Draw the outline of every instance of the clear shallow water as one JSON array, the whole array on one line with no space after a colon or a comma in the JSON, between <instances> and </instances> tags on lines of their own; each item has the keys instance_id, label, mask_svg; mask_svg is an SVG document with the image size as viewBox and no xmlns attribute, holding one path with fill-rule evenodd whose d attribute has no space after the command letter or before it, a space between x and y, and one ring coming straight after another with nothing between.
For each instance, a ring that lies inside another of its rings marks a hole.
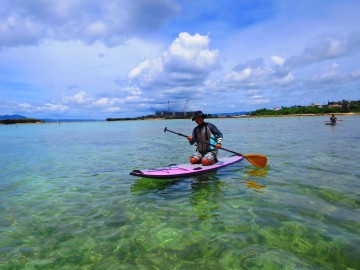
<instances>
[{"instance_id":1,"label":"clear shallow water","mask_svg":"<svg viewBox=\"0 0 360 270\"><path fill-rule=\"evenodd\" d=\"M189 135L195 123L188 120L114 122L110 124L104 122L5 126L0 126L0 269L360 269L358 256L360 248L360 165L360 116L337 117L343 120L335 127L323 125L328 117L238 119L212 120L224 134L224 147L242 153L260 153L269 157L269 166L263 170L258 170L245 161L202 176L175 180L153 180L129 176L132 169L152 168L175 163L185 163L194 149L184 138L163 131L165 127ZM220 156L226 156L227 152L221 151Z\"/></svg>"}]
</instances>

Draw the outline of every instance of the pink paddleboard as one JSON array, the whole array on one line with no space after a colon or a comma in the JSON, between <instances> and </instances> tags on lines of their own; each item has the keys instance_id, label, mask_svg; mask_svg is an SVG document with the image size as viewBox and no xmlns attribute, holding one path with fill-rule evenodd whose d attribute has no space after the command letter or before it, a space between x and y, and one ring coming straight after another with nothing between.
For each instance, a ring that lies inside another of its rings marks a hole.
<instances>
[{"instance_id":1,"label":"pink paddleboard","mask_svg":"<svg viewBox=\"0 0 360 270\"><path fill-rule=\"evenodd\" d=\"M153 178L166 179L171 178L186 177L205 173L206 172L213 171L231 164L241 161L244 157L237 155L232 156L219 158L217 163L209 166L203 166L200 164L187 164L175 165L173 164L166 167L154 169L138 170L134 170L129 174L131 175L139 177Z\"/></svg>"}]
</instances>

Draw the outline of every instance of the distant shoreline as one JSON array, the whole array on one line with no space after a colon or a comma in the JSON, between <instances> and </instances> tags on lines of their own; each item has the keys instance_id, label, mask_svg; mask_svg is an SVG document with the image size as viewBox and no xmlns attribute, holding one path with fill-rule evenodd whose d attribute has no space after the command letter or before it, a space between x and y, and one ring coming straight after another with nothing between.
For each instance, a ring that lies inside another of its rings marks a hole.
<instances>
[{"instance_id":1,"label":"distant shoreline","mask_svg":"<svg viewBox=\"0 0 360 270\"><path fill-rule=\"evenodd\" d=\"M95 122L112 122L127 121L150 120L186 120L191 118L175 118L143 117L135 117L133 118L113 118L109 121L108 119L104 120L86 120L66 119L47 121L36 119L29 118L25 119L14 119L0 120L0 125L25 124L41 124L72 123ZM249 118L247 119L254 118L271 118L304 117L320 117L318 116L330 117L333 113L328 113L326 114L304 114L270 115L243 115L221 116L214 116L208 119L240 119ZM359 116L360 113L356 112L350 113L336 113L335 116Z\"/></svg>"},{"instance_id":2,"label":"distant shoreline","mask_svg":"<svg viewBox=\"0 0 360 270\"><path fill-rule=\"evenodd\" d=\"M46 123L42 120L30 118L25 118L23 119L10 119L0 120L0 124L3 125L23 124L40 124Z\"/></svg>"},{"instance_id":3,"label":"distant shoreline","mask_svg":"<svg viewBox=\"0 0 360 270\"><path fill-rule=\"evenodd\" d=\"M213 117L216 118L257 118L280 117L301 117L306 116L304 117L323 116L330 116L333 114L336 116L351 116L360 115L360 113L355 112L353 113L335 113L317 114L292 114L274 115L246 115L240 116L222 117Z\"/></svg>"},{"instance_id":4,"label":"distant shoreline","mask_svg":"<svg viewBox=\"0 0 360 270\"><path fill-rule=\"evenodd\" d=\"M333 114L329 113L325 114L298 114L276 115L242 115L220 116L213 116L206 119L243 119L248 118L246 119L255 118L272 118L302 117L318 117L320 116L329 117ZM172 118L146 117L137 117L133 118L111 118L111 120L107 119L106 121L111 122L132 121L145 120L149 121L150 120L156 121L163 120L189 120L192 118ZM334 115L339 116L355 116L360 115L360 113L337 113Z\"/></svg>"}]
</instances>

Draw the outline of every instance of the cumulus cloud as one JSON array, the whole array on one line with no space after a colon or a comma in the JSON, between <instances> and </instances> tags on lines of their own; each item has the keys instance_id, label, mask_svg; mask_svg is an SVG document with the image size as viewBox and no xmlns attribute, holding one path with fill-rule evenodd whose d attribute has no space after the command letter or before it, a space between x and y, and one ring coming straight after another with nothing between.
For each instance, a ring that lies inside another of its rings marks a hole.
<instances>
[{"instance_id":1,"label":"cumulus cloud","mask_svg":"<svg viewBox=\"0 0 360 270\"><path fill-rule=\"evenodd\" d=\"M18 104L19 108L20 108L24 110L26 110L32 107L30 104L26 103L20 103Z\"/></svg>"},{"instance_id":2,"label":"cumulus cloud","mask_svg":"<svg viewBox=\"0 0 360 270\"><path fill-rule=\"evenodd\" d=\"M278 56L274 56L269 59L270 61L266 62L261 58L250 61L236 65L231 71L225 73L223 77L219 83L230 89L232 91L235 89L244 89L244 90L257 88L258 89L263 89L267 88L270 83L272 87L277 86L282 86L286 84L290 83L294 80L294 76L287 67L283 67L283 63L285 62L285 59Z\"/></svg>"},{"instance_id":3,"label":"cumulus cloud","mask_svg":"<svg viewBox=\"0 0 360 270\"><path fill-rule=\"evenodd\" d=\"M310 82L311 83L322 84L320 85L329 84L327 85L342 84L348 82L355 82L359 80L360 78L360 71L354 71L350 73L345 73L338 71L334 69L335 70L329 70L319 74L314 75Z\"/></svg>"},{"instance_id":4,"label":"cumulus cloud","mask_svg":"<svg viewBox=\"0 0 360 270\"><path fill-rule=\"evenodd\" d=\"M108 28L107 30L107 26L104 22L100 21L98 21L93 23L92 23L86 27L85 32L85 33L87 36L91 36L95 38L97 37L101 38L101 37L106 35Z\"/></svg>"},{"instance_id":5,"label":"cumulus cloud","mask_svg":"<svg viewBox=\"0 0 360 270\"><path fill-rule=\"evenodd\" d=\"M274 82L275 82L279 85L286 85L294 81L295 79L295 77L292 72L290 72L285 76L281 77L274 80Z\"/></svg>"},{"instance_id":6,"label":"cumulus cloud","mask_svg":"<svg viewBox=\"0 0 360 270\"><path fill-rule=\"evenodd\" d=\"M231 71L226 74L225 73L224 80L226 82L240 82L244 81L250 77L252 72L252 69L250 68L244 68L243 70L239 71Z\"/></svg>"},{"instance_id":7,"label":"cumulus cloud","mask_svg":"<svg viewBox=\"0 0 360 270\"><path fill-rule=\"evenodd\" d=\"M0 20L0 47L19 46L23 45L36 44L45 39L70 40L80 39L86 43L91 43L99 40L110 46L117 45L123 42L134 35L153 32L159 29L162 25L179 11L179 6L175 0L140 0L136 1L128 0L119 1L115 0L102 0L104 1L90 0L60 1L30 0L2 0L0 4L1 15Z\"/></svg>"},{"instance_id":8,"label":"cumulus cloud","mask_svg":"<svg viewBox=\"0 0 360 270\"><path fill-rule=\"evenodd\" d=\"M64 96L61 101L57 105L60 111L65 108L69 110L76 108L80 108L90 114L95 110L95 111L112 113L121 111L131 107L133 102L135 107L139 104L144 103L149 103L150 99L139 97L139 92L135 89L130 87L124 89L125 96L121 97L112 96L108 97L98 97L92 96L85 92L86 91L81 91L69 96ZM50 110L51 108L49 107L46 109ZM46 110L45 106L43 109Z\"/></svg>"},{"instance_id":9,"label":"cumulus cloud","mask_svg":"<svg viewBox=\"0 0 360 270\"><path fill-rule=\"evenodd\" d=\"M250 89L252 90L248 90L245 94L248 98L243 101L244 103L251 104L260 104L269 102L269 99L264 98L263 94L258 90Z\"/></svg>"},{"instance_id":10,"label":"cumulus cloud","mask_svg":"<svg viewBox=\"0 0 360 270\"><path fill-rule=\"evenodd\" d=\"M273 90L280 91L287 88L287 93L296 92L298 87L305 88L310 88L317 84L316 86L328 84L339 84L352 81L356 81L357 77L347 72L341 72L338 63L334 61L341 60L351 55L356 55L360 50L360 32L349 33L348 37L334 36L320 39L318 42L310 44L299 54L291 56L287 58L280 56L274 55L268 59L259 58L235 65L233 69L225 73L218 83L223 91L235 91L238 93L242 91L245 93L250 89L256 89L266 91L270 86ZM328 60L332 60L331 69L323 71L320 64Z\"/></svg>"},{"instance_id":11,"label":"cumulus cloud","mask_svg":"<svg viewBox=\"0 0 360 270\"><path fill-rule=\"evenodd\" d=\"M173 95L174 98L181 92L179 98L186 96L187 91L192 91L195 87L199 87L203 86L209 74L219 67L219 52L216 50L210 50L209 45L210 41L209 36L197 34L193 35L183 32L176 38L165 52L160 57L149 59L145 59L128 72L128 79L130 84L139 86L142 93L146 93L153 94L153 89L157 90L158 94L167 96Z\"/></svg>"},{"instance_id":12,"label":"cumulus cloud","mask_svg":"<svg viewBox=\"0 0 360 270\"><path fill-rule=\"evenodd\" d=\"M62 103L70 106L75 105L81 105L85 107L105 107L112 106L116 104L121 103L121 99L112 97L112 98L105 97L101 97L97 98L90 96L84 91L80 91L70 96L64 96L62 99Z\"/></svg>"},{"instance_id":13,"label":"cumulus cloud","mask_svg":"<svg viewBox=\"0 0 360 270\"><path fill-rule=\"evenodd\" d=\"M66 96L63 98L63 102L67 103L84 104L88 103L89 101L89 97L88 99L87 94L85 91L81 91L72 96Z\"/></svg>"},{"instance_id":14,"label":"cumulus cloud","mask_svg":"<svg viewBox=\"0 0 360 270\"><path fill-rule=\"evenodd\" d=\"M163 66L161 60L161 58L158 58L154 59L146 59L137 64L128 74L127 78L131 81L135 81L142 85L153 82L160 74L163 70Z\"/></svg>"},{"instance_id":15,"label":"cumulus cloud","mask_svg":"<svg viewBox=\"0 0 360 270\"><path fill-rule=\"evenodd\" d=\"M9 46L15 46L25 44L33 44L35 39L36 41L42 34L44 30L44 26L34 21L30 18L22 17L21 14L12 13L5 17L1 16L0 19L0 47Z\"/></svg>"},{"instance_id":16,"label":"cumulus cloud","mask_svg":"<svg viewBox=\"0 0 360 270\"><path fill-rule=\"evenodd\" d=\"M4 104L4 108L5 107L10 111L14 111L14 113L21 113L26 114L31 113L29 114L37 113L41 112L42 113L64 112L70 110L69 106L59 103L53 103L49 102L42 105L29 104L29 103L24 102L22 103L8 103Z\"/></svg>"},{"instance_id":17,"label":"cumulus cloud","mask_svg":"<svg viewBox=\"0 0 360 270\"><path fill-rule=\"evenodd\" d=\"M241 103L246 105L255 104L262 104L271 102L270 96L277 96L285 94L296 93L298 88L306 88L312 86L316 83L326 83L332 80L341 83L345 79L354 80L356 76L341 76L336 73L325 73L316 75L316 70L307 68L322 59L340 59L351 53L356 53L356 49L352 46L356 44L356 34L349 36L347 45L335 38L330 39L326 42L321 42L314 46L306 47L302 54L287 58L274 54L268 58L258 58L235 65L231 70L218 73L219 77L209 77L220 66L219 51L209 49L210 40L208 36L204 36L197 34L193 36L187 33L181 33L172 43L166 51L159 58L146 59L141 62L128 73L128 80L141 89L141 98L148 97L151 102L158 97L162 100L168 98L185 100L189 97L199 99L203 98L215 100L219 94L225 97L226 93L236 95L240 100L243 96ZM302 62L303 67L299 72L300 62ZM251 95L249 91L256 92ZM338 63L332 67L338 67ZM295 64L294 59L299 62ZM272 91L268 92L270 87Z\"/></svg>"},{"instance_id":18,"label":"cumulus cloud","mask_svg":"<svg viewBox=\"0 0 360 270\"><path fill-rule=\"evenodd\" d=\"M35 108L35 111L48 111L52 112L54 111L56 112L61 111L65 111L69 109L69 107L65 105L61 104L46 103L44 106L40 106Z\"/></svg>"},{"instance_id":19,"label":"cumulus cloud","mask_svg":"<svg viewBox=\"0 0 360 270\"><path fill-rule=\"evenodd\" d=\"M199 34L191 35L185 32L179 33L179 35L164 54L162 58L162 62L165 69L167 73L203 73L208 74L210 70L216 67L218 58L218 50L209 50L209 44L210 40L208 36L203 36Z\"/></svg>"},{"instance_id":20,"label":"cumulus cloud","mask_svg":"<svg viewBox=\"0 0 360 270\"><path fill-rule=\"evenodd\" d=\"M335 36L324 38L320 40L315 43L308 44L304 51L300 55L296 55L291 57L285 61L285 65L294 68L301 66L308 65L321 62L327 60L335 59L355 54L360 51L360 32L355 32L350 34L347 38L340 36L335 37Z\"/></svg>"},{"instance_id":21,"label":"cumulus cloud","mask_svg":"<svg viewBox=\"0 0 360 270\"><path fill-rule=\"evenodd\" d=\"M271 60L276 64L281 66L285 63L285 59L281 57L275 55L271 57Z\"/></svg>"}]
</instances>

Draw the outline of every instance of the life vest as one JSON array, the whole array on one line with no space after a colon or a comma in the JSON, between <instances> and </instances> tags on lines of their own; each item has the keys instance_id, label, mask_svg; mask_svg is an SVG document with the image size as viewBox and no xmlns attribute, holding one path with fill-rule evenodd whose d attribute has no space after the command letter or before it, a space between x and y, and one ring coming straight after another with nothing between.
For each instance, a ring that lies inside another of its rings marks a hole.
<instances>
[{"instance_id":1,"label":"life vest","mask_svg":"<svg viewBox=\"0 0 360 270\"><path fill-rule=\"evenodd\" d=\"M197 141L197 140L209 143L210 145L204 143L198 142L198 146L197 148L200 153L204 154L210 151L213 151L217 149L214 147L217 143L217 139L215 135L211 133L211 131L207 123L203 123L201 126L197 126L195 129L195 136L194 140Z\"/></svg>"}]
</instances>

